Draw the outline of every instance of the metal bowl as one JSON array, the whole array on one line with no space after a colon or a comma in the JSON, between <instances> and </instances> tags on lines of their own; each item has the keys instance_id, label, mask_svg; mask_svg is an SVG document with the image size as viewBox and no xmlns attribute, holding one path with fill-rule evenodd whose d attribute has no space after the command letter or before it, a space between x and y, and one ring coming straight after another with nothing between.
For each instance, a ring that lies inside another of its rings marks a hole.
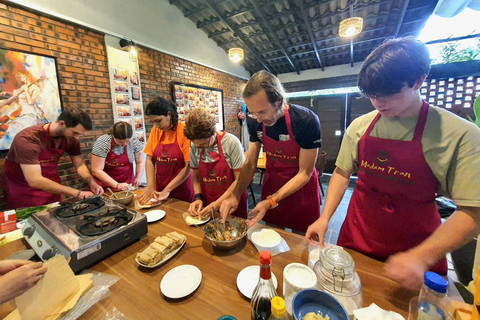
<instances>
[{"instance_id":1,"label":"metal bowl","mask_svg":"<svg viewBox=\"0 0 480 320\"><path fill-rule=\"evenodd\" d=\"M229 249L234 247L240 243L247 234L247 230L248 228L246 223L244 219L239 218L235 217L228 217L226 224L232 226L232 232L236 231L238 234L243 234L235 239L236 240L224 241L216 240L213 234L217 231L217 224L219 227L222 222L220 218L216 218L208 223L205 227L204 230L205 237L211 242L213 246L218 248L225 249Z\"/></svg>"},{"instance_id":2,"label":"metal bowl","mask_svg":"<svg viewBox=\"0 0 480 320\"><path fill-rule=\"evenodd\" d=\"M130 205L133 200L134 196L134 194L133 192L123 191L119 191L121 192L116 192L108 197L113 202L119 204L125 205L126 206ZM127 195L128 193L128 197Z\"/></svg>"}]
</instances>

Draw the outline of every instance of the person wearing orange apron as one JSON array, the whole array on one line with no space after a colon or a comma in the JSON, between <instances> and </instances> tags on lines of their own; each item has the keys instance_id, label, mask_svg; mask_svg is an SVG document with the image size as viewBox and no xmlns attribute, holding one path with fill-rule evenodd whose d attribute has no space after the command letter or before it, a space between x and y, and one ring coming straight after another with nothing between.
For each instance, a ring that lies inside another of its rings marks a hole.
<instances>
[{"instance_id":1,"label":"person wearing orange apron","mask_svg":"<svg viewBox=\"0 0 480 320\"><path fill-rule=\"evenodd\" d=\"M417 290L422 284L425 271L432 270L443 275L447 273L446 254L471 240L480 232L480 202L478 198L478 182L480 175L478 155L480 151L480 130L447 110L430 106L421 98L420 89L430 69L429 51L423 43L412 38L400 38L387 41L370 54L360 70L358 84L361 91L368 97L376 110L354 120L346 131L336 163L336 168L330 180L325 207L320 218L309 227L305 237L310 244L317 240L323 247L329 221L345 193L351 174L357 170L358 178L339 237L337 244L386 261L384 269L387 277L410 289ZM452 198L458 206L456 212L442 224L435 200L436 194L439 190Z\"/></svg>"},{"instance_id":2,"label":"person wearing orange apron","mask_svg":"<svg viewBox=\"0 0 480 320\"><path fill-rule=\"evenodd\" d=\"M175 104L160 97L158 97L148 103L145 112L148 119L155 124L151 132L144 151L147 155L146 165L147 187L143 194L139 199L142 204L152 199L163 200L169 197L189 202L194 200L193 179L189 165L189 159L190 141L183 135L184 124L178 121L177 109Z\"/></svg>"},{"instance_id":3,"label":"person wearing orange apron","mask_svg":"<svg viewBox=\"0 0 480 320\"><path fill-rule=\"evenodd\" d=\"M110 187L113 191L128 190L139 186L144 167L143 154L142 156L143 144L135 137L133 137L133 130L131 125L127 122L119 121L110 129L108 133L99 137L95 143L92 152L92 172L100 185L105 188ZM134 174L133 161L136 161L136 174Z\"/></svg>"},{"instance_id":4,"label":"person wearing orange apron","mask_svg":"<svg viewBox=\"0 0 480 320\"><path fill-rule=\"evenodd\" d=\"M214 212L218 211L220 204L231 192L235 186L234 182L238 179L241 167L244 162L244 157L242 148L239 139L233 135L224 132L221 134L216 131L216 123L215 118L202 108L196 108L187 115L186 120L185 134L192 142L190 152L190 165L193 170L195 197L195 201L190 204L189 211L190 215L199 215L205 217L209 216ZM236 216L247 219L247 213L248 197L246 189L241 197L239 205L237 209L233 214Z\"/></svg>"},{"instance_id":5,"label":"person wearing orange apron","mask_svg":"<svg viewBox=\"0 0 480 320\"><path fill-rule=\"evenodd\" d=\"M7 195L7 202L10 209L44 205L62 200L62 195L82 199L97 194L103 194L103 188L98 185L92 177L81 156L79 138L84 135L86 131L92 129L92 123L88 114L78 109L67 109L61 113L56 121L48 124L41 124L26 128L17 134L13 141L5 162L3 173ZM66 150L69 154L78 174L89 183L92 192L77 190L73 188L61 185L61 180L58 170L58 162Z\"/></svg>"},{"instance_id":6,"label":"person wearing orange apron","mask_svg":"<svg viewBox=\"0 0 480 320\"><path fill-rule=\"evenodd\" d=\"M320 197L318 181L315 165L318 149L321 145L320 124L317 116L309 109L294 105L287 106L284 90L279 80L273 75L265 71L260 71L252 76L245 86L243 96L251 116L256 117L258 124L250 133L250 143L246 161L242 168L238 182L233 192L220 206L220 211L223 219L236 210L241 195L252 181L262 142L265 149L266 159L266 171L262 189L262 200L249 214L250 219L246 222L250 227L262 219L267 222L285 228L290 228L296 231L305 232L308 226L320 216Z\"/></svg>"}]
</instances>

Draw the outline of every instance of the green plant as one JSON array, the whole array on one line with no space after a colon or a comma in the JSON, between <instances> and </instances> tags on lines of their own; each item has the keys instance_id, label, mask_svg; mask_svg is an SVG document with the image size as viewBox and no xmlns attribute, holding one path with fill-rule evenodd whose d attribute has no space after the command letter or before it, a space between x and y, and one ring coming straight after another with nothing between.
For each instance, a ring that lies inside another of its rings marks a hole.
<instances>
[{"instance_id":1,"label":"green plant","mask_svg":"<svg viewBox=\"0 0 480 320\"><path fill-rule=\"evenodd\" d=\"M471 122L475 123L479 128L480 126L480 94L475 100L474 104L473 109L475 116L475 120L468 116L468 118Z\"/></svg>"},{"instance_id":2,"label":"green plant","mask_svg":"<svg viewBox=\"0 0 480 320\"><path fill-rule=\"evenodd\" d=\"M431 63L438 64L442 64L459 62L475 60L480 59L480 39L478 39L476 46L470 46L461 50L458 49L459 43L457 42L449 42L444 44L441 48L439 56L433 58Z\"/></svg>"}]
</instances>

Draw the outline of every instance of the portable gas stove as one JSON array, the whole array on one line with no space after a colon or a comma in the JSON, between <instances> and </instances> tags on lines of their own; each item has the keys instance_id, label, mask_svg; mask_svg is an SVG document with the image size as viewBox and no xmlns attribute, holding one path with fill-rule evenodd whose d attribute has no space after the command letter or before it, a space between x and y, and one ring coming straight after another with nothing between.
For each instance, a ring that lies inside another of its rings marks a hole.
<instances>
[{"instance_id":1,"label":"portable gas stove","mask_svg":"<svg viewBox=\"0 0 480 320\"><path fill-rule=\"evenodd\" d=\"M22 230L24 237L44 262L57 254L62 254L66 259L71 258L69 264L75 273L135 241L148 233L147 220L145 215L121 205L114 204L109 200L98 196L75 202L62 202L60 206L48 209L37 213L28 218Z\"/></svg>"}]
</instances>

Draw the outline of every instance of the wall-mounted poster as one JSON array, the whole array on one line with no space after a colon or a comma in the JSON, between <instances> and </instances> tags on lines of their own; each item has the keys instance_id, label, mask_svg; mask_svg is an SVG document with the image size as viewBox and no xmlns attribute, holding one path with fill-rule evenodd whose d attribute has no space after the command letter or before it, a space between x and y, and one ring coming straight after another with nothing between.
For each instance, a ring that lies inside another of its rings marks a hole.
<instances>
[{"instance_id":1,"label":"wall-mounted poster","mask_svg":"<svg viewBox=\"0 0 480 320\"><path fill-rule=\"evenodd\" d=\"M133 85L134 85L138 86L139 84L139 77L137 72L131 71L129 73L130 80L130 84Z\"/></svg>"},{"instance_id":2,"label":"wall-mounted poster","mask_svg":"<svg viewBox=\"0 0 480 320\"><path fill-rule=\"evenodd\" d=\"M9 149L16 134L22 130L33 125L55 121L63 109L60 96L56 59L52 57L6 49L0 49L0 151L5 151Z\"/></svg>"},{"instance_id":3,"label":"wall-mounted poster","mask_svg":"<svg viewBox=\"0 0 480 320\"><path fill-rule=\"evenodd\" d=\"M118 81L114 81L114 84L115 92L124 92L128 93L128 82Z\"/></svg>"},{"instance_id":4,"label":"wall-mounted poster","mask_svg":"<svg viewBox=\"0 0 480 320\"><path fill-rule=\"evenodd\" d=\"M131 87L132 100L140 100L140 88L138 87Z\"/></svg>"},{"instance_id":5,"label":"wall-mounted poster","mask_svg":"<svg viewBox=\"0 0 480 320\"><path fill-rule=\"evenodd\" d=\"M119 80L126 81L128 77L128 72L125 70L114 68L113 69L113 79L115 80Z\"/></svg>"},{"instance_id":6,"label":"wall-mounted poster","mask_svg":"<svg viewBox=\"0 0 480 320\"><path fill-rule=\"evenodd\" d=\"M125 105L129 105L129 95L127 94L116 94L115 96L117 106L118 105L120 104Z\"/></svg>"},{"instance_id":7,"label":"wall-mounted poster","mask_svg":"<svg viewBox=\"0 0 480 320\"><path fill-rule=\"evenodd\" d=\"M217 122L217 130L224 130L224 121L223 98L223 89L218 89L175 82L171 83L172 98L176 103L180 121L185 121L186 114L188 116L189 111L197 107L203 108L210 112L215 118Z\"/></svg>"}]
</instances>

